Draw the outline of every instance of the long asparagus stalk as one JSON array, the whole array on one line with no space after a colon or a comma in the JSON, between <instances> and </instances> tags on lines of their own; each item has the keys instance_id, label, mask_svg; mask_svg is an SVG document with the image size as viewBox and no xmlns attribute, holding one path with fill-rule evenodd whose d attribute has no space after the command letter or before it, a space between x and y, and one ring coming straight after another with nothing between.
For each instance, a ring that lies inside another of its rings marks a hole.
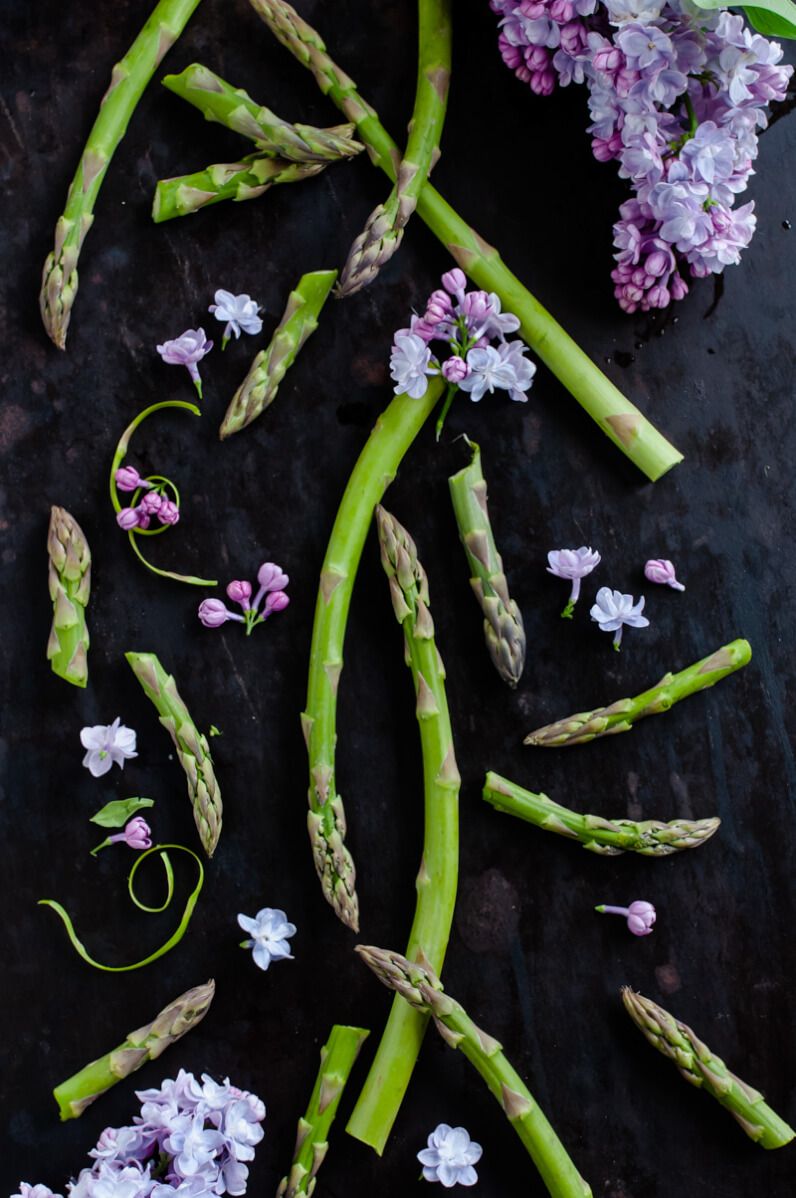
<instances>
[{"instance_id":1,"label":"long asparagus stalk","mask_svg":"<svg viewBox=\"0 0 796 1198\"><path fill-rule=\"evenodd\" d=\"M482 472L479 445L470 441L472 459L469 465L449 478L449 487L458 529L471 571L471 586L484 615L484 634L491 659L501 677L512 687L516 687L524 668L526 649L526 639L522 617L516 602L510 597L501 557L496 546L487 507L487 485Z\"/></svg>"},{"instance_id":2,"label":"long asparagus stalk","mask_svg":"<svg viewBox=\"0 0 796 1198\"><path fill-rule=\"evenodd\" d=\"M317 327L320 312L337 277L336 270L324 270L303 275L289 296L286 308L267 348L256 355L243 382L233 396L219 430L219 435L222 440L243 429L259 416L273 401L286 372L293 363L306 341Z\"/></svg>"},{"instance_id":3,"label":"long asparagus stalk","mask_svg":"<svg viewBox=\"0 0 796 1198\"><path fill-rule=\"evenodd\" d=\"M193 988L181 995L160 1012L151 1022L128 1034L121 1045L89 1064L55 1088L53 1093L59 1108L62 1121L78 1117L103 1093L150 1061L156 1059L170 1046L199 1024L207 1012L215 994L215 982L211 978L207 983Z\"/></svg>"},{"instance_id":4,"label":"long asparagus stalk","mask_svg":"<svg viewBox=\"0 0 796 1198\"><path fill-rule=\"evenodd\" d=\"M202 112L207 120L219 123L255 142L259 151L295 162L330 162L355 156L364 148L352 138L353 128L352 124L326 129L286 122L266 107L258 105L243 89L237 89L202 64L193 63L178 75L167 75L162 80L163 85Z\"/></svg>"},{"instance_id":5,"label":"long asparagus stalk","mask_svg":"<svg viewBox=\"0 0 796 1198\"><path fill-rule=\"evenodd\" d=\"M361 944L356 950L381 982L415 1008L432 1016L437 1030L451 1047L460 1049L486 1082L491 1092L501 1105L515 1131L532 1158L550 1194L555 1198L591 1198L592 1191L578 1171L545 1115L503 1053L501 1044L478 1027L456 1001L444 993L442 985L432 969L419 963L412 963L397 953Z\"/></svg>"},{"instance_id":6,"label":"long asparagus stalk","mask_svg":"<svg viewBox=\"0 0 796 1198\"><path fill-rule=\"evenodd\" d=\"M85 535L76 520L64 508L52 506L46 546L49 558L48 581L50 597L53 603L53 620L47 647L47 655L54 673L75 685L85 688L88 678L87 657L89 638L85 615L91 588L91 554Z\"/></svg>"},{"instance_id":7,"label":"long asparagus stalk","mask_svg":"<svg viewBox=\"0 0 796 1198\"><path fill-rule=\"evenodd\" d=\"M212 857L218 843L222 824L222 801L206 737L198 730L176 686L174 678L166 672L156 655L151 653L126 652L125 657L146 694L158 711L161 723L169 733L175 746L180 763L186 775L189 795L200 840L208 857Z\"/></svg>"},{"instance_id":8,"label":"long asparagus stalk","mask_svg":"<svg viewBox=\"0 0 796 1198\"><path fill-rule=\"evenodd\" d=\"M417 212L478 287L499 294L503 309L519 316L523 338L611 440L653 482L682 460L682 456L611 382L503 263L498 252L461 218L428 181L419 195ZM371 158L394 182L402 154L381 124L377 114L358 93L355 84L331 59L319 34L283 0L249 0L280 42L313 74L320 88L354 125Z\"/></svg>"},{"instance_id":9,"label":"long asparagus stalk","mask_svg":"<svg viewBox=\"0 0 796 1198\"><path fill-rule=\"evenodd\" d=\"M650 1044L674 1063L685 1080L694 1086L703 1088L730 1112L748 1136L766 1150L779 1148L793 1140L796 1132L767 1105L762 1094L730 1072L723 1061L702 1042L691 1029L653 1001L625 986L621 994L626 1011Z\"/></svg>"},{"instance_id":10,"label":"long asparagus stalk","mask_svg":"<svg viewBox=\"0 0 796 1198\"><path fill-rule=\"evenodd\" d=\"M416 883L417 903L406 952L407 958L441 972L453 918L458 878L458 798L460 782L445 689L445 670L434 640L434 623L430 613L427 579L412 538L394 517L379 506L376 510L382 564L389 579L394 613L403 627L406 658L413 678L423 761L425 804L424 847ZM381 1155L409 1083L427 1026L428 1015L406 1004L396 995L377 1053L346 1130Z\"/></svg>"},{"instance_id":11,"label":"long asparagus stalk","mask_svg":"<svg viewBox=\"0 0 796 1198\"><path fill-rule=\"evenodd\" d=\"M188 215L224 200L241 201L259 197L273 185L300 182L319 174L327 164L322 162L295 163L282 158L253 154L233 163L214 164L197 173L157 181L151 216L155 223L162 223L173 218Z\"/></svg>"},{"instance_id":12,"label":"long asparagus stalk","mask_svg":"<svg viewBox=\"0 0 796 1198\"><path fill-rule=\"evenodd\" d=\"M751 659L751 647L746 640L738 639L674 675L670 673L665 674L659 683L632 699L617 700L608 706L575 714L533 731L525 739L523 743L541 747L555 747L582 744L600 737L629 731L635 722L648 716L668 711L676 702L710 687L728 675L746 665Z\"/></svg>"},{"instance_id":13,"label":"long asparagus stalk","mask_svg":"<svg viewBox=\"0 0 796 1198\"><path fill-rule=\"evenodd\" d=\"M305 1115L299 1119L296 1142L291 1170L278 1187L276 1198L296 1198L300 1195L312 1195L315 1189L317 1174L328 1150L328 1136L344 1089L363 1043L370 1033L367 1029L334 1024L326 1044L321 1050L321 1064Z\"/></svg>"},{"instance_id":14,"label":"long asparagus stalk","mask_svg":"<svg viewBox=\"0 0 796 1198\"><path fill-rule=\"evenodd\" d=\"M398 249L407 223L417 206L420 193L439 157L441 135L446 112L451 66L452 29L451 20L451 0L418 0L418 73L414 106L405 153L398 169L396 181L386 201L378 205L370 215L363 231L354 241L342 273L337 295L342 298L353 294L373 281L380 270Z\"/></svg>"},{"instance_id":15,"label":"long asparagus stalk","mask_svg":"<svg viewBox=\"0 0 796 1198\"><path fill-rule=\"evenodd\" d=\"M422 398L415 400L406 395L395 396L374 427L348 481L334 523L323 562L313 624L306 707L301 719L309 760L308 827L315 865L325 897L342 921L354 931L359 930L354 861L344 843L346 824L342 800L337 790L335 768L337 691L343 664L343 646L352 591L373 511L394 477L405 454L442 395L445 382L435 377Z\"/></svg>"},{"instance_id":16,"label":"long asparagus stalk","mask_svg":"<svg viewBox=\"0 0 796 1198\"><path fill-rule=\"evenodd\" d=\"M58 348L65 349L67 331L78 286L77 263L84 239L93 221L93 210L105 173L114 153L126 131L128 123L145 88L163 57L180 35L200 0L160 0L125 56L114 66L109 86L101 102L99 113L90 132L75 175L70 186L64 211L56 224L54 248L44 263L40 301L41 314L46 331Z\"/></svg>"},{"instance_id":17,"label":"long asparagus stalk","mask_svg":"<svg viewBox=\"0 0 796 1198\"><path fill-rule=\"evenodd\" d=\"M679 819L667 822L654 820L634 821L625 818L609 819L593 815L582 815L552 801L547 795L528 791L507 779L491 771L486 776L482 797L499 811L516 816L544 830L580 841L587 850L611 857L630 851L647 856L662 857L690 848L697 847L714 835L721 823L718 817L695 820Z\"/></svg>"}]
</instances>

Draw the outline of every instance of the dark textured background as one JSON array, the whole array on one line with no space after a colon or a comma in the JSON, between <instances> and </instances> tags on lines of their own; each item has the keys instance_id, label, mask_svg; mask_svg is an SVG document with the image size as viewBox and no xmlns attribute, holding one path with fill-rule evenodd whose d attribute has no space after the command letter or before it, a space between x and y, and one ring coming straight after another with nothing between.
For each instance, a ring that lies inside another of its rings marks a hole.
<instances>
[{"instance_id":1,"label":"dark textured background","mask_svg":"<svg viewBox=\"0 0 796 1198\"><path fill-rule=\"evenodd\" d=\"M107 501L106 474L118 434L141 407L166 397L192 399L187 375L159 362L154 343L204 321L215 287L251 292L265 307L268 336L299 273L337 264L386 184L365 159L261 199L154 228L147 216L155 179L239 155L243 143L152 84L110 169L81 262L81 284L65 356L45 339L35 307L40 270L72 171L111 70L141 25L149 3L0 4L8 50L2 96L4 348L2 361L3 701L3 1028L1 1193L11 1193L20 1177L62 1189L103 1127L132 1117L135 1090L184 1068L229 1076L263 1096L269 1113L249 1192L271 1194L285 1169L330 1023L359 1021L375 1030L346 1099L317 1195L418 1193L416 1153L437 1121L463 1122L484 1147L478 1194L543 1193L533 1167L479 1078L432 1033L383 1161L342 1132L390 1000L350 952L354 941L322 900L305 838L305 758L299 729L317 574L338 498L370 427L387 401L389 340L451 263L418 220L379 283L344 306L333 303L267 417L222 447L215 429L256 345L248 338L205 361L206 420L165 413L140 430L131 460L174 477L184 493L183 523L151 548L159 563L228 580L272 557L290 572L291 608L247 641L236 626L211 633L195 617L200 591L150 577L134 560ZM793 117L766 133L752 189L760 230L713 312L710 281L664 317L621 316L609 288L611 225L623 188L590 154L582 89L537 100L501 66L486 2L459 4L450 113L436 182L602 366L686 453L685 463L654 487L644 484L543 369L526 408L495 398L455 407L442 447L425 430L389 495L389 506L413 532L428 571L463 780L460 899L445 974L450 990L501 1040L600 1198L792 1194L795 1149L765 1154L646 1045L622 1012L617 990L626 982L667 1004L793 1121L796 1116L792 1012L794 811L793 704L793 303L796 275ZM340 697L338 772L360 874L364 941L403 947L410 920L421 830L421 772L409 679L372 536L354 598ZM182 776L156 716L121 657L126 648L155 650L173 672L200 725L223 729L213 746L226 804L223 836L190 930L178 948L156 965L125 975L99 974L77 958L41 895L62 899L92 951L107 963L138 959L166 937L177 917L134 913L125 896L126 848L88 857L98 833L87 817L112 796L151 794L157 838L196 844ZM451 435L465 429L482 443L495 527L529 636L528 666L518 693L511 695L488 664L448 501L446 477L464 461ZM489 766L584 811L664 818L719 813L723 828L707 847L669 860L603 859L496 815L478 796ZM331 125L340 118L245 4L206 0L165 65L171 72L200 59L290 118ZM755 660L742 674L624 737L561 754L522 749L521 735L550 718L631 692L739 635L751 639ZM399 137L412 107L415 35L413 5L346 2L302 5ZM59 1126L49 1090L185 988L213 974L219 994L202 1028L72 1123ZM67 505L85 528L94 554L89 688L81 693L49 673L45 538L50 503ZM236 912L282 905L298 926L294 961L260 974L237 945ZM592 591L604 583L648 595L649 630L629 633L619 658L587 618ZM139 732L139 758L97 782L81 768L80 727L119 716ZM548 548L588 542L604 555L572 625L557 619L567 588L543 572ZM656 933L641 941L591 907L645 897L659 907ZM643 583L644 560L671 556L689 587L684 596Z\"/></svg>"}]
</instances>

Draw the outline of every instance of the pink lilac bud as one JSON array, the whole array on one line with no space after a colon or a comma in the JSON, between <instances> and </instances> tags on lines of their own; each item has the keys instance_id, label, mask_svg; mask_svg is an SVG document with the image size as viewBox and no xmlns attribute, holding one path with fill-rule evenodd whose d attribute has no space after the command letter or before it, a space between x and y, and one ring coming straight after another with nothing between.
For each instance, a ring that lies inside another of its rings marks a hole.
<instances>
[{"instance_id":1,"label":"pink lilac bud","mask_svg":"<svg viewBox=\"0 0 796 1198\"><path fill-rule=\"evenodd\" d=\"M443 274L441 280L443 288L452 295L459 297L464 291L467 280L462 270L457 267Z\"/></svg>"},{"instance_id":2,"label":"pink lilac bud","mask_svg":"<svg viewBox=\"0 0 796 1198\"><path fill-rule=\"evenodd\" d=\"M644 571L645 577L652 582L663 585L667 585L676 590L685 591L684 585L677 580L674 564L666 559L651 559L645 564Z\"/></svg>"},{"instance_id":3,"label":"pink lilac bud","mask_svg":"<svg viewBox=\"0 0 796 1198\"><path fill-rule=\"evenodd\" d=\"M163 497L158 493L154 491L150 491L142 497L139 506L139 510L147 515L154 515L158 513L164 501Z\"/></svg>"},{"instance_id":4,"label":"pink lilac bud","mask_svg":"<svg viewBox=\"0 0 796 1198\"><path fill-rule=\"evenodd\" d=\"M434 307L435 312L438 311L442 314L438 319L444 319L451 316L453 311L453 307L450 296L445 290L437 289L429 296L428 308Z\"/></svg>"},{"instance_id":5,"label":"pink lilac bud","mask_svg":"<svg viewBox=\"0 0 796 1198\"><path fill-rule=\"evenodd\" d=\"M650 934L656 921L656 911L653 905L646 901L638 900L633 902L627 908L607 905L600 905L595 908L599 913L603 913L620 915L626 918L628 928L633 935L641 937Z\"/></svg>"},{"instance_id":6,"label":"pink lilac bud","mask_svg":"<svg viewBox=\"0 0 796 1198\"><path fill-rule=\"evenodd\" d=\"M138 527L141 522L141 515L138 508L127 507L121 509L116 516L116 520L119 527L125 531L130 531Z\"/></svg>"},{"instance_id":7,"label":"pink lilac bud","mask_svg":"<svg viewBox=\"0 0 796 1198\"><path fill-rule=\"evenodd\" d=\"M142 511L139 506L138 510L138 528L144 530L149 528L151 521L151 517L146 513Z\"/></svg>"},{"instance_id":8,"label":"pink lilac bud","mask_svg":"<svg viewBox=\"0 0 796 1198\"><path fill-rule=\"evenodd\" d=\"M233 580L227 586L226 591L227 595L232 601L236 602L246 611L251 606L250 601L252 593L252 586L250 582L243 580Z\"/></svg>"},{"instance_id":9,"label":"pink lilac bud","mask_svg":"<svg viewBox=\"0 0 796 1198\"><path fill-rule=\"evenodd\" d=\"M563 25L572 20L575 14L575 8L573 0L552 0L548 10L550 17L559 24Z\"/></svg>"},{"instance_id":10,"label":"pink lilac bud","mask_svg":"<svg viewBox=\"0 0 796 1198\"><path fill-rule=\"evenodd\" d=\"M133 849L142 850L150 848L152 844L150 827L142 817L137 816L129 821L121 833L108 837L110 844L123 842Z\"/></svg>"},{"instance_id":11,"label":"pink lilac bud","mask_svg":"<svg viewBox=\"0 0 796 1198\"><path fill-rule=\"evenodd\" d=\"M413 320L412 325L412 332L426 342L433 340L436 336L437 332L436 322L428 319L428 312L423 317Z\"/></svg>"},{"instance_id":12,"label":"pink lilac bud","mask_svg":"<svg viewBox=\"0 0 796 1198\"><path fill-rule=\"evenodd\" d=\"M124 492L132 492L140 488L149 489L152 485L141 477L139 473L134 467L129 466L119 467L115 473L115 482L118 489Z\"/></svg>"},{"instance_id":13,"label":"pink lilac bud","mask_svg":"<svg viewBox=\"0 0 796 1198\"><path fill-rule=\"evenodd\" d=\"M216 599L205 599L198 607L198 617L204 626L210 628L218 628L229 620L243 621L244 617L228 610L223 602Z\"/></svg>"},{"instance_id":14,"label":"pink lilac bud","mask_svg":"<svg viewBox=\"0 0 796 1198\"><path fill-rule=\"evenodd\" d=\"M442 366L442 373L447 382L454 384L458 384L469 375L469 368L466 362L460 356L453 356L445 360Z\"/></svg>"},{"instance_id":15,"label":"pink lilac bud","mask_svg":"<svg viewBox=\"0 0 796 1198\"><path fill-rule=\"evenodd\" d=\"M162 525L174 525L180 520L180 512L178 506L172 501L167 499L163 499L157 513L158 519Z\"/></svg>"},{"instance_id":16,"label":"pink lilac bud","mask_svg":"<svg viewBox=\"0 0 796 1198\"><path fill-rule=\"evenodd\" d=\"M283 590L289 584L289 578L282 570L279 566L271 562L267 562L262 564L258 570L257 577L258 584L265 591Z\"/></svg>"},{"instance_id":17,"label":"pink lilac bud","mask_svg":"<svg viewBox=\"0 0 796 1198\"><path fill-rule=\"evenodd\" d=\"M473 291L465 294L461 306L462 312L467 319L469 326L474 330L481 327L493 311L489 295L484 291Z\"/></svg>"},{"instance_id":18,"label":"pink lilac bud","mask_svg":"<svg viewBox=\"0 0 796 1198\"><path fill-rule=\"evenodd\" d=\"M288 605L290 601L288 595L282 591L273 591L268 594L263 609L263 614L265 618L276 612L284 610Z\"/></svg>"}]
</instances>

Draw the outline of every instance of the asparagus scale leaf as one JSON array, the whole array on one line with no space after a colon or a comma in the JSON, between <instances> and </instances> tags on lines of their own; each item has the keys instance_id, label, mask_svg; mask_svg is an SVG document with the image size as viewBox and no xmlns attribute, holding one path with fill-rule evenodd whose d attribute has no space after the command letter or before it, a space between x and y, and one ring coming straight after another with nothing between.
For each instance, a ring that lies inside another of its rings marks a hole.
<instances>
[{"instance_id":1,"label":"asparagus scale leaf","mask_svg":"<svg viewBox=\"0 0 796 1198\"><path fill-rule=\"evenodd\" d=\"M47 647L47 656L55 674L76 686L85 687L88 679L88 667L87 658L89 638L85 615L91 588L91 554L85 535L74 517L62 507L52 506L48 532L47 547L49 560L48 575L49 594L53 604L53 619Z\"/></svg>"}]
</instances>

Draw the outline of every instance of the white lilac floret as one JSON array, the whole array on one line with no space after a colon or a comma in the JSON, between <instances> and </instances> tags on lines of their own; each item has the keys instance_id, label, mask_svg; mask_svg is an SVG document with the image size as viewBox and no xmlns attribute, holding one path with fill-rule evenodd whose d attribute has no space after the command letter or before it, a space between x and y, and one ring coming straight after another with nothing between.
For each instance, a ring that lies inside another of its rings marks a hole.
<instances>
[{"instance_id":1,"label":"white lilac floret","mask_svg":"<svg viewBox=\"0 0 796 1198\"><path fill-rule=\"evenodd\" d=\"M84 727L80 734L81 743L86 750L82 763L94 777L103 776L116 764L123 768L125 761L136 757L136 732L122 724L118 716L110 726L97 725Z\"/></svg>"},{"instance_id":2,"label":"white lilac floret","mask_svg":"<svg viewBox=\"0 0 796 1198\"><path fill-rule=\"evenodd\" d=\"M602 631L614 632L613 648L618 651L620 647L624 627L641 628L649 626L649 620L641 614L645 605L645 599L642 595L637 603L632 596L603 586L597 593L595 604L591 608L591 617L599 626Z\"/></svg>"},{"instance_id":3,"label":"white lilac floret","mask_svg":"<svg viewBox=\"0 0 796 1198\"><path fill-rule=\"evenodd\" d=\"M557 577L571 581L571 592L567 603L561 614L562 618L571 618L580 594L581 580L592 572L601 561L601 555L590 547L582 546L577 549L562 549L549 551L547 571Z\"/></svg>"},{"instance_id":4,"label":"white lilac floret","mask_svg":"<svg viewBox=\"0 0 796 1198\"><path fill-rule=\"evenodd\" d=\"M636 900L627 907L615 906L601 904L595 908L596 912L619 915L625 917L629 931L636 936L642 937L650 934L656 921L656 909L650 902L642 900Z\"/></svg>"},{"instance_id":5,"label":"white lilac floret","mask_svg":"<svg viewBox=\"0 0 796 1198\"><path fill-rule=\"evenodd\" d=\"M188 329L177 338L156 346L157 351L166 363L186 366L200 398L202 397L202 385L197 363L213 349L213 341L206 338L204 330L200 329Z\"/></svg>"},{"instance_id":6,"label":"white lilac floret","mask_svg":"<svg viewBox=\"0 0 796 1198\"><path fill-rule=\"evenodd\" d=\"M478 1179L474 1166L480 1159L483 1151L481 1145L471 1140L469 1133L464 1127L455 1127L442 1123L428 1136L427 1147L418 1152L417 1158L423 1167L423 1178L430 1182L439 1182L446 1188L451 1188L455 1185L474 1186Z\"/></svg>"},{"instance_id":7,"label":"white lilac floret","mask_svg":"<svg viewBox=\"0 0 796 1198\"><path fill-rule=\"evenodd\" d=\"M257 575L258 589L252 600L253 584L246 580L232 580L226 588L228 598L242 608L243 614L230 610L220 599L204 599L198 609L198 616L204 627L217 628L229 621L244 623L247 637L256 626L264 622L272 615L283 610L289 605L290 600L285 590L289 582L289 576L276 563L266 562L259 567Z\"/></svg>"},{"instance_id":8,"label":"white lilac floret","mask_svg":"<svg viewBox=\"0 0 796 1198\"><path fill-rule=\"evenodd\" d=\"M225 324L222 340L222 351L232 336L239 339L241 331L254 336L261 331L263 323L259 313L259 305L247 294L234 295L223 289L217 289L214 296L215 301L208 309L218 321Z\"/></svg>"},{"instance_id":9,"label":"white lilac floret","mask_svg":"<svg viewBox=\"0 0 796 1198\"><path fill-rule=\"evenodd\" d=\"M296 934L296 926L288 921L285 912L280 909L262 908L253 918L239 913L237 919L239 925L250 937L240 943L242 948L252 948L254 963L265 972L274 960L293 959L290 950L289 939Z\"/></svg>"}]
</instances>

